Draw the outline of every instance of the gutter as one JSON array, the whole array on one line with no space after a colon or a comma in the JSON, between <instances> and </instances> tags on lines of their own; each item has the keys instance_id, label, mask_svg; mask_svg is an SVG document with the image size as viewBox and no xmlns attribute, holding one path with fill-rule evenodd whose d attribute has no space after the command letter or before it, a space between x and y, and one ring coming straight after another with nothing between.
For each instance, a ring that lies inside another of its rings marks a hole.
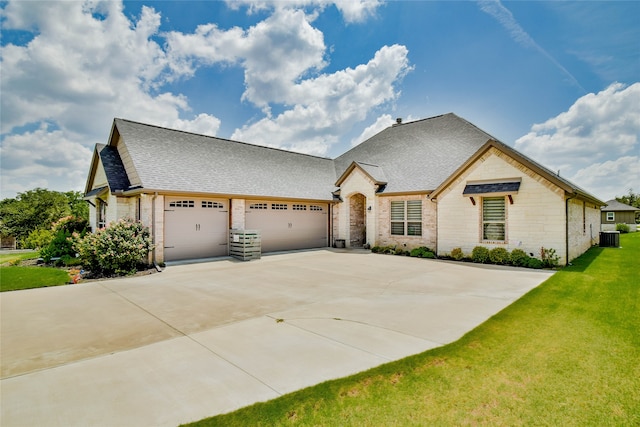
<instances>
[{"instance_id":1,"label":"gutter","mask_svg":"<svg viewBox=\"0 0 640 427\"><path fill-rule=\"evenodd\" d=\"M157 243L156 236L156 207L155 202L159 192L155 192L152 197L152 232L153 240L152 240L154 247L152 251L152 262L154 266L158 269L156 258L156 241Z\"/></svg>"},{"instance_id":2,"label":"gutter","mask_svg":"<svg viewBox=\"0 0 640 427\"><path fill-rule=\"evenodd\" d=\"M436 256L438 253L438 248L439 240L438 236L439 232L438 223L439 214L439 210L437 206L437 198L432 198L428 195L427 194L427 199L433 203L436 204L436 211L435 220L436 224L435 231L436 229L435 244L435 248Z\"/></svg>"}]
</instances>

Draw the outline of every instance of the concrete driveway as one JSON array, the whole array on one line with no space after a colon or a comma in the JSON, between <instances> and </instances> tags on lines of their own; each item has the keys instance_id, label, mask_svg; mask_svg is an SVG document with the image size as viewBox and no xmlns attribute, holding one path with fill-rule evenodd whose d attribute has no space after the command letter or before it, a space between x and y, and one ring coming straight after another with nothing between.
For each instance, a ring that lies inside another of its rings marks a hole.
<instances>
[{"instance_id":1,"label":"concrete driveway","mask_svg":"<svg viewBox=\"0 0 640 427\"><path fill-rule=\"evenodd\" d=\"M1 294L1 402L0 422L2 426L171 426L230 411L260 401L268 400L298 389L357 372L452 342L548 278L552 272L475 265L371 254L364 251L324 250L270 255L249 263L230 260L169 267L161 274Z\"/></svg>"}]
</instances>

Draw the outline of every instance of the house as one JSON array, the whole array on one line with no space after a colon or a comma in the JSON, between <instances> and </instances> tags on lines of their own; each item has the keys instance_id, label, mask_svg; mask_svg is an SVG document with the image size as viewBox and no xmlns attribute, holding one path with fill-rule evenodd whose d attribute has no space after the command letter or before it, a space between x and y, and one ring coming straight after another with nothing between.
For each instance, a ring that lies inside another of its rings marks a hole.
<instances>
[{"instance_id":1,"label":"house","mask_svg":"<svg viewBox=\"0 0 640 427\"><path fill-rule=\"evenodd\" d=\"M516 248L538 255L541 247L556 249L563 264L581 254L594 244L600 227L600 207L605 203L452 113L407 123L398 122L336 158L331 159L174 130L118 119L114 120L108 143L96 145L85 190L85 198L90 204L91 225L94 229L122 217L134 218L149 226L156 246L153 256L157 262L220 256L228 254L229 229L253 229L261 231L263 252L333 246L337 240L345 241L347 247L395 245L408 249L423 246L434 248L440 256L459 246L467 254L476 246Z\"/></svg>"},{"instance_id":2,"label":"house","mask_svg":"<svg viewBox=\"0 0 640 427\"><path fill-rule=\"evenodd\" d=\"M614 199L606 202L606 206L601 207L601 231L616 231L616 224L628 224L630 233L637 231L636 218L636 212L640 212L640 209L617 201Z\"/></svg>"}]
</instances>

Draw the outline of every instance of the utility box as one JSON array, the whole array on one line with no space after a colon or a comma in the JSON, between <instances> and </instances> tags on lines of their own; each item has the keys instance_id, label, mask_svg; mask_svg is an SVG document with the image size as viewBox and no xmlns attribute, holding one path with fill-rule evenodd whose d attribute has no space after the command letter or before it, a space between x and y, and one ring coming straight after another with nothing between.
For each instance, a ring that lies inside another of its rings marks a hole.
<instances>
[{"instance_id":1,"label":"utility box","mask_svg":"<svg viewBox=\"0 0 640 427\"><path fill-rule=\"evenodd\" d=\"M605 232L600 232L600 236L599 245L601 247L620 247L620 231L603 231Z\"/></svg>"},{"instance_id":2,"label":"utility box","mask_svg":"<svg viewBox=\"0 0 640 427\"><path fill-rule=\"evenodd\" d=\"M230 234L229 255L240 260L247 261L261 258L261 236L259 230L243 230L231 229Z\"/></svg>"}]
</instances>

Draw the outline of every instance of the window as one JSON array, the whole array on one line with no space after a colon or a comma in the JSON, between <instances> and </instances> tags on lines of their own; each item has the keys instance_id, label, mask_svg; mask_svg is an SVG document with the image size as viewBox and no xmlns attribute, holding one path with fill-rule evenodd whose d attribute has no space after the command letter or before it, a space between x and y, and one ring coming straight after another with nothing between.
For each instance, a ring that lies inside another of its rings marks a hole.
<instances>
[{"instance_id":1,"label":"window","mask_svg":"<svg viewBox=\"0 0 640 427\"><path fill-rule=\"evenodd\" d=\"M287 204L273 203L271 205L271 209L274 210L286 210L288 209Z\"/></svg>"},{"instance_id":2,"label":"window","mask_svg":"<svg viewBox=\"0 0 640 427\"><path fill-rule=\"evenodd\" d=\"M176 201L170 202L169 206L172 207L180 207L191 208L195 207L195 202L192 200L179 200L181 201Z\"/></svg>"},{"instance_id":3,"label":"window","mask_svg":"<svg viewBox=\"0 0 640 427\"><path fill-rule=\"evenodd\" d=\"M422 236L422 200L411 200L409 201L391 201L391 234L393 235Z\"/></svg>"},{"instance_id":4,"label":"window","mask_svg":"<svg viewBox=\"0 0 640 427\"><path fill-rule=\"evenodd\" d=\"M222 203L210 201L202 201L201 203L201 207L204 208L222 208L224 207Z\"/></svg>"},{"instance_id":5,"label":"window","mask_svg":"<svg viewBox=\"0 0 640 427\"><path fill-rule=\"evenodd\" d=\"M249 205L250 209L263 210L269 209L268 208L268 204L266 203L254 203Z\"/></svg>"},{"instance_id":6,"label":"window","mask_svg":"<svg viewBox=\"0 0 640 427\"><path fill-rule=\"evenodd\" d=\"M292 207L293 210L302 211L306 211L307 209L307 205L301 204L293 204Z\"/></svg>"},{"instance_id":7,"label":"window","mask_svg":"<svg viewBox=\"0 0 640 427\"><path fill-rule=\"evenodd\" d=\"M483 231L482 240L501 241L505 241L506 208L505 199L504 197L483 197L482 211Z\"/></svg>"},{"instance_id":8,"label":"window","mask_svg":"<svg viewBox=\"0 0 640 427\"><path fill-rule=\"evenodd\" d=\"M100 228L104 228L106 225L106 215L107 203L100 199L97 199L97 227Z\"/></svg>"},{"instance_id":9,"label":"window","mask_svg":"<svg viewBox=\"0 0 640 427\"><path fill-rule=\"evenodd\" d=\"M607 212L606 216L606 220L611 222L615 221L615 212Z\"/></svg>"}]
</instances>

